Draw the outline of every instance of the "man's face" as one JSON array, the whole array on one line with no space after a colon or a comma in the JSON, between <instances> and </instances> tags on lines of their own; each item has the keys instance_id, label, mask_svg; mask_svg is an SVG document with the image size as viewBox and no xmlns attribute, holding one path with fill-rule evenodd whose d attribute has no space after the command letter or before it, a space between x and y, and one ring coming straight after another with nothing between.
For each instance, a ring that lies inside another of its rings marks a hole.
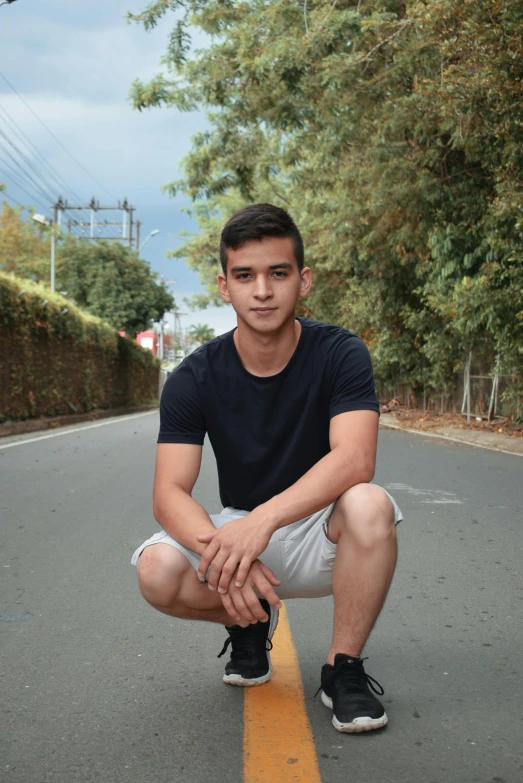
<instances>
[{"instance_id":1,"label":"man's face","mask_svg":"<svg viewBox=\"0 0 523 783\"><path fill-rule=\"evenodd\" d=\"M228 249L227 277L221 273L218 277L219 290L225 302L231 303L239 318L256 331L269 333L277 329L294 314L298 300L307 294L311 286L311 270L305 267L300 274L295 258L293 244L290 238L267 237L260 241L251 241L236 250Z\"/></svg>"}]
</instances>

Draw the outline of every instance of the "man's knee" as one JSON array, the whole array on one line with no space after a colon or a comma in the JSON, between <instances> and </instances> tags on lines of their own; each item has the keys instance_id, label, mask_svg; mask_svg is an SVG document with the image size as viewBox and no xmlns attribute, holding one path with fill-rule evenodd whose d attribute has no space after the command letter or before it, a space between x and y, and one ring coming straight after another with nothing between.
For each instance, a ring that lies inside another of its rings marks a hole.
<instances>
[{"instance_id":1,"label":"man's knee","mask_svg":"<svg viewBox=\"0 0 523 783\"><path fill-rule=\"evenodd\" d=\"M137 564L137 573L140 591L145 600L157 607L170 607L175 603L179 595L182 583L187 574L192 568L184 554L171 545L158 543L147 547L142 553Z\"/></svg>"},{"instance_id":2,"label":"man's knee","mask_svg":"<svg viewBox=\"0 0 523 783\"><path fill-rule=\"evenodd\" d=\"M394 507L390 498L382 488L376 485L363 483L352 487L339 497L333 511L333 517L336 513L336 525L340 534L346 532L354 538L359 545L366 547L373 547L387 540L394 539L396 535Z\"/></svg>"}]
</instances>

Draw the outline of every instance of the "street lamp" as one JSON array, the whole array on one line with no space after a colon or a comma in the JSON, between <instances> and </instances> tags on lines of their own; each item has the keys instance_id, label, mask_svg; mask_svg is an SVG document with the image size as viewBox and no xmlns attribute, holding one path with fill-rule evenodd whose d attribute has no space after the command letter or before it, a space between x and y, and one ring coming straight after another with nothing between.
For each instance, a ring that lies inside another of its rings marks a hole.
<instances>
[{"instance_id":1,"label":"street lamp","mask_svg":"<svg viewBox=\"0 0 523 783\"><path fill-rule=\"evenodd\" d=\"M50 283L51 291L55 292L55 226L53 221L49 218L40 214L33 214L32 219L36 222L47 227L51 227L51 278ZM11 0L12 2L16 0Z\"/></svg>"},{"instance_id":2,"label":"street lamp","mask_svg":"<svg viewBox=\"0 0 523 783\"><path fill-rule=\"evenodd\" d=\"M12 4L10 3L17 1L15 0L3 0L5 1L0 3L0 7L5 4Z\"/></svg>"},{"instance_id":3,"label":"street lamp","mask_svg":"<svg viewBox=\"0 0 523 783\"><path fill-rule=\"evenodd\" d=\"M139 253L147 243L151 237L152 237L160 233L159 229L154 229L156 230L151 231L144 241L140 246L138 250Z\"/></svg>"}]
</instances>

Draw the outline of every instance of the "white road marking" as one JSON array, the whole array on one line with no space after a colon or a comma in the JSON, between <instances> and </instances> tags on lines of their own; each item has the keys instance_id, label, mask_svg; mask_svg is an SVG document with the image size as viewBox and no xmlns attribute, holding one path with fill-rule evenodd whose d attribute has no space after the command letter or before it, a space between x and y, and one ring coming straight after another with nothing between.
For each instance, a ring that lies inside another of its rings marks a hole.
<instances>
[{"instance_id":1,"label":"white road marking","mask_svg":"<svg viewBox=\"0 0 523 783\"><path fill-rule=\"evenodd\" d=\"M126 421L155 413L157 413L157 409L154 410L132 415L115 417L99 423L87 425L82 427L67 428L62 431L37 437L9 443L4 445L0 442L0 449L6 449L12 447L28 444L43 440L70 434L77 432L99 427L106 426L124 421Z\"/></svg>"},{"instance_id":2,"label":"white road marking","mask_svg":"<svg viewBox=\"0 0 523 783\"><path fill-rule=\"evenodd\" d=\"M423 500L419 501L422 503L435 504L462 504L462 501L457 499L434 499L430 500Z\"/></svg>"},{"instance_id":3,"label":"white road marking","mask_svg":"<svg viewBox=\"0 0 523 783\"><path fill-rule=\"evenodd\" d=\"M454 493L441 490L437 490L419 489L403 483L390 483L385 485L385 488L391 491L403 491L410 495L426 498L420 500L421 503L430 504L463 504L463 501L458 498Z\"/></svg>"}]
</instances>

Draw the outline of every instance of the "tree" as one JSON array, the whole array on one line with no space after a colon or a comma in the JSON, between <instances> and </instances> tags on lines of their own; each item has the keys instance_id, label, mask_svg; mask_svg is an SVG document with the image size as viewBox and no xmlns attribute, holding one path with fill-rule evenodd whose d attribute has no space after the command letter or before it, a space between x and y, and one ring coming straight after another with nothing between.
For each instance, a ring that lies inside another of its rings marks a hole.
<instances>
[{"instance_id":1,"label":"tree","mask_svg":"<svg viewBox=\"0 0 523 783\"><path fill-rule=\"evenodd\" d=\"M32 221L23 220L21 216L22 208L13 208L5 201L0 215L0 267L5 274L11 272L20 276L31 278L37 282L41 281L48 282L50 278L50 239L47 230Z\"/></svg>"},{"instance_id":2,"label":"tree","mask_svg":"<svg viewBox=\"0 0 523 783\"><path fill-rule=\"evenodd\" d=\"M165 312L174 309L174 300L164 283L151 270L147 262L139 258L138 254L122 244L103 241L92 244L67 237L61 249L62 264L59 273L60 286L67 291L67 296L73 299L77 305L98 316L120 330L124 330L133 336L138 332L150 328L152 322L161 320Z\"/></svg>"},{"instance_id":3,"label":"tree","mask_svg":"<svg viewBox=\"0 0 523 783\"><path fill-rule=\"evenodd\" d=\"M174 300L165 285L151 270L147 262L139 258L138 254L122 244L106 242L88 243L69 234L57 240L56 259L56 290L62 291L80 307L100 317L119 330L124 330L133 335L150 327L152 322L160 320L166 312L174 308ZM4 204L0 217L0 262L2 271L48 284L50 276L50 243L49 232L22 218L21 211Z\"/></svg>"},{"instance_id":4,"label":"tree","mask_svg":"<svg viewBox=\"0 0 523 783\"><path fill-rule=\"evenodd\" d=\"M521 261L523 190L523 106L521 98L523 31L523 7L508 0L365 1L339 4L324 0L306 5L281 0L236 4L211 0L155 0L143 13L129 16L150 29L169 10L179 14L163 62L167 70L147 84L135 81L130 95L137 110L164 105L182 110L207 109L211 128L196 135L183 167L183 178L166 186L173 195L180 190L194 198L193 212L202 230L176 252L202 271L209 301L216 301L217 245L218 229L234 210L249 202L267 200L288 208L302 230L315 281L312 293L304 303L304 313L352 328L364 337L373 354L378 381L389 386L402 382L415 389L448 385L473 340L481 341L487 353L499 356L506 370L523 376L523 274ZM199 27L207 36L207 47L191 51L188 25Z\"/></svg>"},{"instance_id":5,"label":"tree","mask_svg":"<svg viewBox=\"0 0 523 783\"><path fill-rule=\"evenodd\" d=\"M197 324L198 325L193 325L189 328L188 333L191 338L200 345L214 338L215 336L215 332L212 328L207 325Z\"/></svg>"}]
</instances>

